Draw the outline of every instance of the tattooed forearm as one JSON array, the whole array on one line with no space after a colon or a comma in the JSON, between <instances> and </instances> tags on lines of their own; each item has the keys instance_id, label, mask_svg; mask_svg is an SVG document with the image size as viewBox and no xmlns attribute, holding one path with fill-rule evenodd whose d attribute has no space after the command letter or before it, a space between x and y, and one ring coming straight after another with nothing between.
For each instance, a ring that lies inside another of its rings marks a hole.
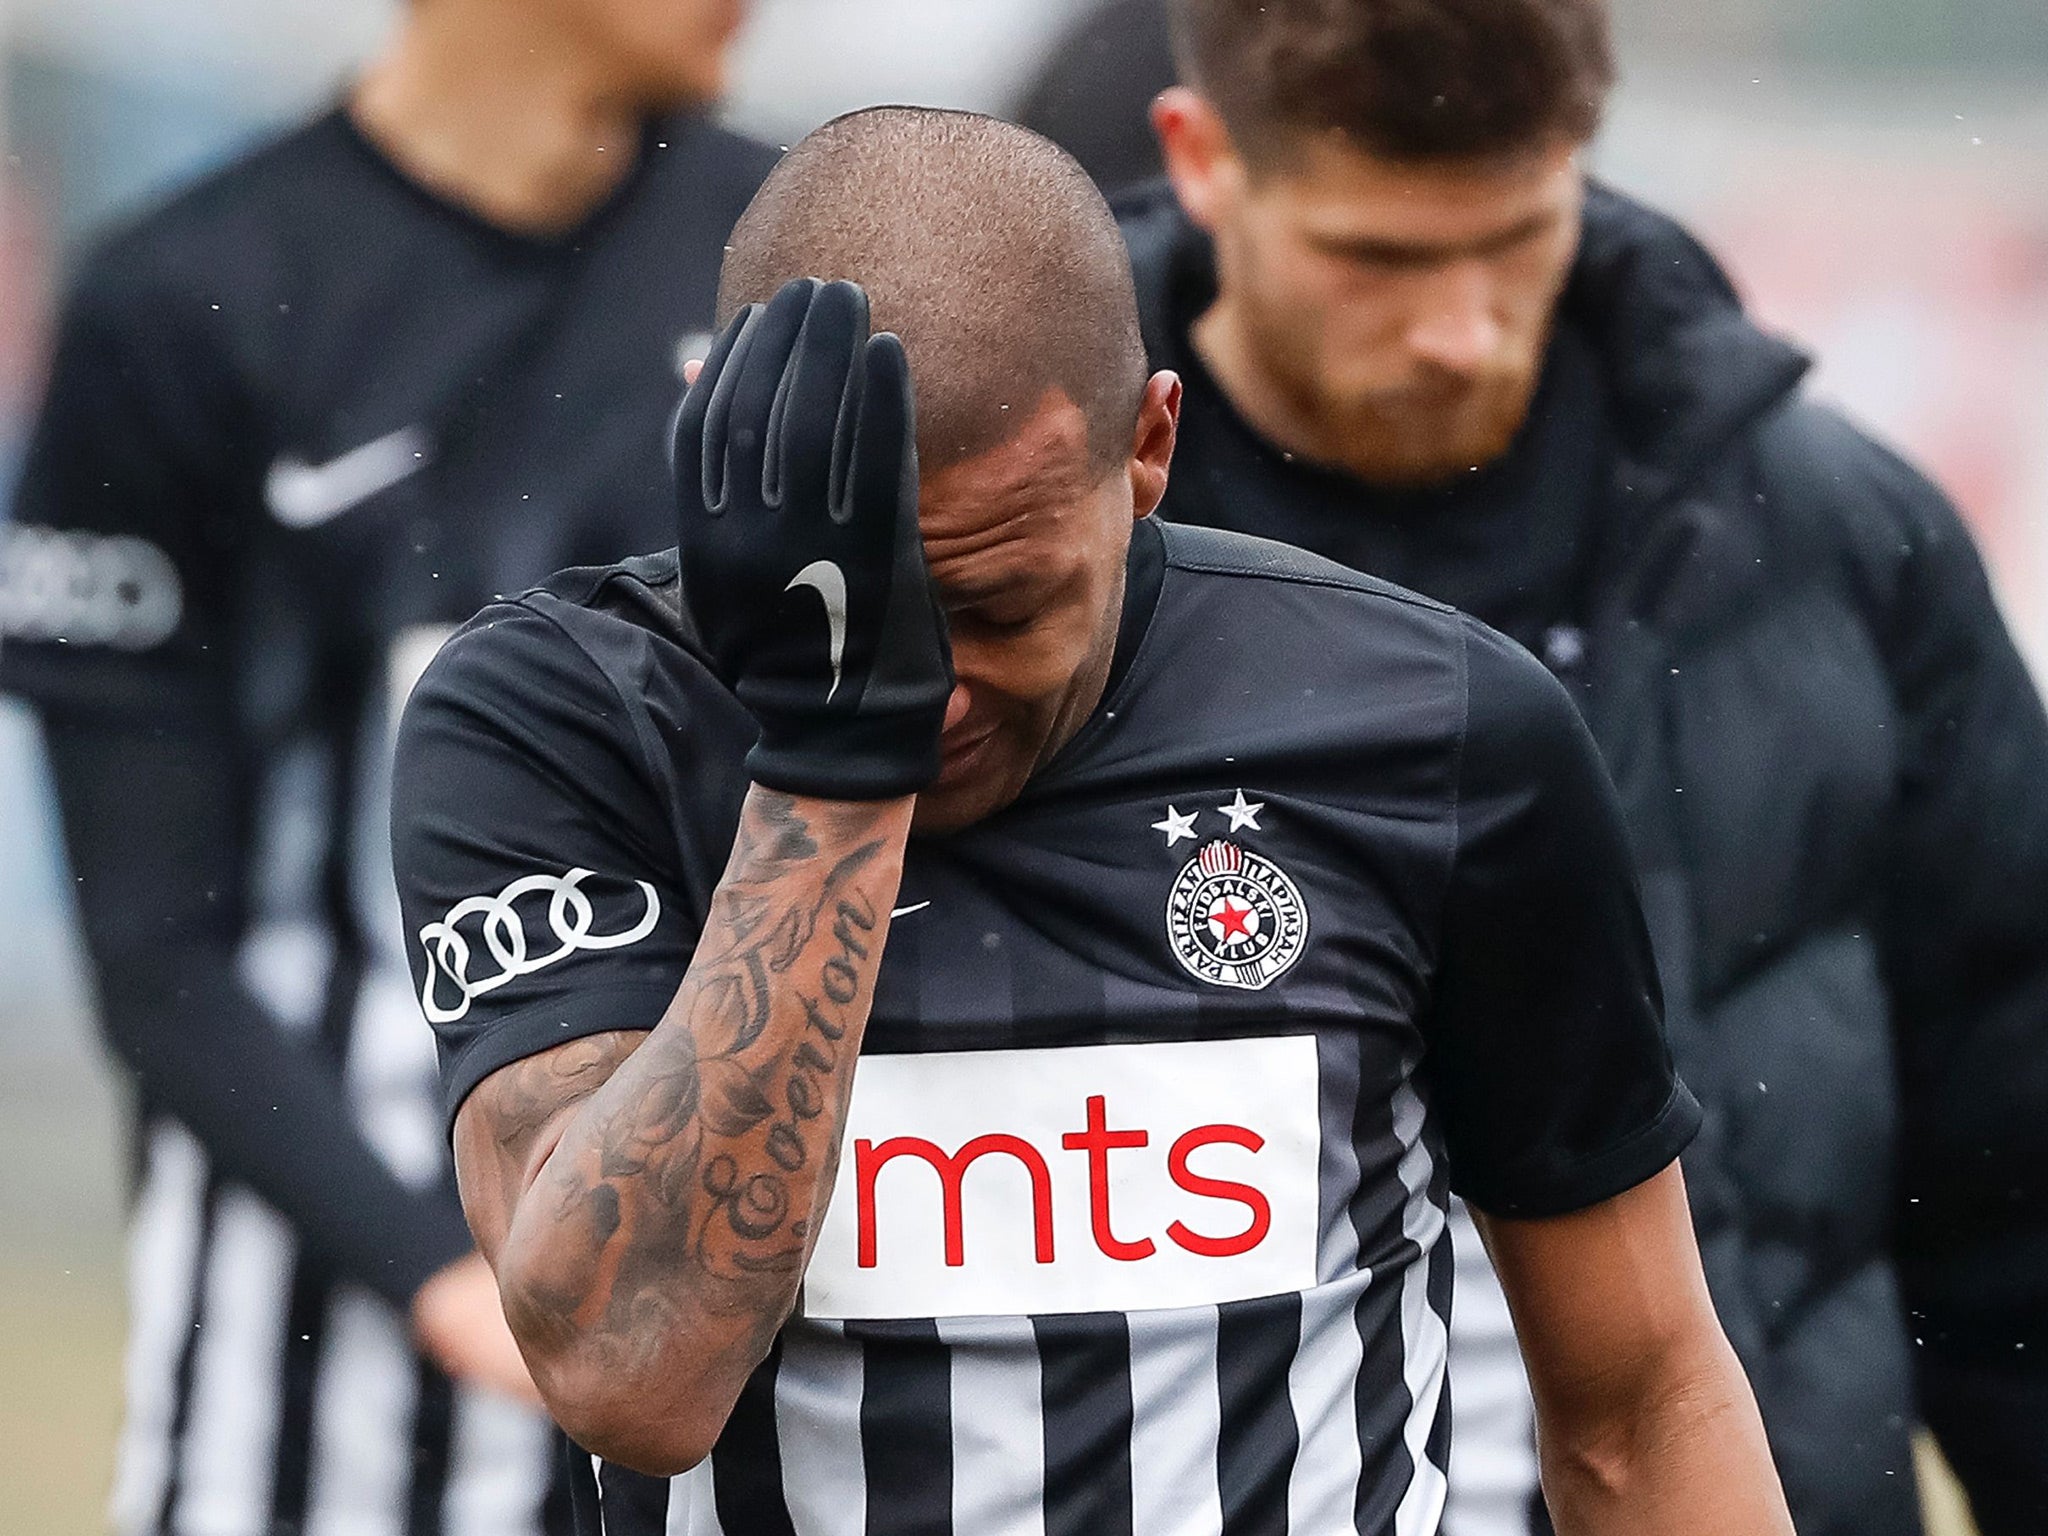
<instances>
[{"instance_id":1,"label":"tattooed forearm","mask_svg":"<svg viewBox=\"0 0 2048 1536\"><path fill-rule=\"evenodd\" d=\"M844 1112L900 870L910 802L859 805L801 801L755 788L747 800L733 852L687 974L662 1022L650 1035L602 1037L533 1060L491 1081L490 1107L476 1118L499 1141L497 1197L512 1199L499 1268L509 1316L547 1393L551 1361L574 1362L574 1380L606 1379L622 1392L644 1391L646 1380L694 1379L708 1399L737 1391L792 1307L836 1165Z\"/></svg>"},{"instance_id":2,"label":"tattooed forearm","mask_svg":"<svg viewBox=\"0 0 2048 1536\"><path fill-rule=\"evenodd\" d=\"M582 1038L540 1055L526 1058L494 1074L477 1098L489 1112L459 1118L456 1131L456 1159L463 1203L486 1258L494 1262L521 1195L532 1181L538 1162L555 1145L548 1132L605 1084L646 1037L644 1031L620 1031Z\"/></svg>"}]
</instances>

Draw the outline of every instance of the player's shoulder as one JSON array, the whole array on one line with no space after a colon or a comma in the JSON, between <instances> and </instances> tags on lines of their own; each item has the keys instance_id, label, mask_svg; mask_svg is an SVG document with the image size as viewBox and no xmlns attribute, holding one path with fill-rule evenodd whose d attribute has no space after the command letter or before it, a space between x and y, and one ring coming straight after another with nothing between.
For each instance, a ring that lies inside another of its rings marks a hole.
<instances>
[{"instance_id":1,"label":"player's shoulder","mask_svg":"<svg viewBox=\"0 0 2048 1536\"><path fill-rule=\"evenodd\" d=\"M1347 673L1382 675L1396 662L1416 663L1437 678L1461 740L1478 733L1490 742L1557 742L1584 734L1577 707L1558 678L1518 642L1453 606L1289 545L1231 531L1163 523L1166 569L1236 587L1243 623L1258 630L1262 652L1309 658ZM1211 613L1220 608L1215 591L1188 595ZM1288 589L1295 599L1284 606L1273 602L1274 588Z\"/></svg>"},{"instance_id":2,"label":"player's shoulder","mask_svg":"<svg viewBox=\"0 0 2048 1536\"><path fill-rule=\"evenodd\" d=\"M1166 565L1169 570L1251 584L1276 584L1331 594L1327 601L1335 606L1375 608L1388 605L1405 615L1416 615L1424 623L1452 633L1460 616L1457 610L1434 599L1287 544L1243 533L1161 520Z\"/></svg>"},{"instance_id":3,"label":"player's shoulder","mask_svg":"<svg viewBox=\"0 0 2048 1536\"><path fill-rule=\"evenodd\" d=\"M640 631L696 648L695 636L682 603L678 551L672 548L603 565L572 567L556 573L513 600L565 622Z\"/></svg>"},{"instance_id":4,"label":"player's shoulder","mask_svg":"<svg viewBox=\"0 0 2048 1536\"><path fill-rule=\"evenodd\" d=\"M681 602L677 557L673 550L605 565L565 569L522 593L492 601L453 634L424 675L414 699L442 699L473 709L503 701L531 711L542 699L550 711L608 710L638 700L643 680L654 670L710 675Z\"/></svg>"},{"instance_id":5,"label":"player's shoulder","mask_svg":"<svg viewBox=\"0 0 2048 1536\"><path fill-rule=\"evenodd\" d=\"M1556 790L1561 785L1608 784L1608 774L1579 703L1565 683L1520 643L1470 616L1457 614L1462 705L1458 745L1460 801L1495 793L1513 797Z\"/></svg>"},{"instance_id":6,"label":"player's shoulder","mask_svg":"<svg viewBox=\"0 0 2048 1536\"><path fill-rule=\"evenodd\" d=\"M334 196L337 164L345 159L347 148L337 109L267 137L128 214L100 235L87 253L74 286L75 301L112 308L175 305L179 300L221 302L244 298L281 226L280 213L314 198ZM176 316L158 314L159 322Z\"/></svg>"},{"instance_id":7,"label":"player's shoulder","mask_svg":"<svg viewBox=\"0 0 2048 1536\"><path fill-rule=\"evenodd\" d=\"M458 719L483 724L499 737L533 742L558 732L643 736L655 721L711 727L733 711L730 695L717 683L682 605L674 550L606 565L566 569L524 592L494 600L453 633L424 672L407 705L407 728L419 735L421 722Z\"/></svg>"}]
</instances>

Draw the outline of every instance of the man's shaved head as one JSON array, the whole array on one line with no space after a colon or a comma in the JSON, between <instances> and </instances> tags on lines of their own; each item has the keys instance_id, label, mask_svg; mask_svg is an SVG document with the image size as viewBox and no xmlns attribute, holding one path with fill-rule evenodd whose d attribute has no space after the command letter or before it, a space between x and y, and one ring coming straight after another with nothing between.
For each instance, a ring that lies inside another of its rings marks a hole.
<instances>
[{"instance_id":1,"label":"man's shaved head","mask_svg":"<svg viewBox=\"0 0 2048 1536\"><path fill-rule=\"evenodd\" d=\"M830 121L793 147L765 181L731 234L718 296L721 325L747 303L767 301L784 282L799 277L854 280L869 294L873 329L897 332L906 346L916 392L919 456L929 471L1006 443L1052 388L1069 398L1086 419L1091 461L1103 472L1128 455L1147 372L1127 254L1114 218L1081 167L1049 140L978 113L880 106Z\"/></svg>"}]
</instances>

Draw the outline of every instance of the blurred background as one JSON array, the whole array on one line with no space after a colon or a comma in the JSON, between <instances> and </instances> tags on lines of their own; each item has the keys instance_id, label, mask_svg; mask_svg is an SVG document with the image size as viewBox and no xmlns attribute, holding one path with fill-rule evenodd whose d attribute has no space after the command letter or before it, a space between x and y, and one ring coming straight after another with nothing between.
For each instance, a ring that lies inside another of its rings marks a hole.
<instances>
[{"instance_id":1,"label":"blurred background","mask_svg":"<svg viewBox=\"0 0 2048 1536\"><path fill-rule=\"evenodd\" d=\"M1725 259L1757 314L1820 352L1819 388L1935 473L1973 521L2037 677L2048 670L2048 12L2041 0L1724 0L1710 7L1615 0L1624 77L1596 156L1602 174L1687 219ZM61 1536L98 1530L118 1410L122 1117L95 1041L50 807L25 711L0 701L0 1432L0 1526ZM46 328L75 256L97 229L333 94L390 20L386 0L0 0L0 503L5 501L39 382ZM888 99L1003 111L1088 0L755 0L728 115L740 127L784 144L835 112Z\"/></svg>"}]
</instances>

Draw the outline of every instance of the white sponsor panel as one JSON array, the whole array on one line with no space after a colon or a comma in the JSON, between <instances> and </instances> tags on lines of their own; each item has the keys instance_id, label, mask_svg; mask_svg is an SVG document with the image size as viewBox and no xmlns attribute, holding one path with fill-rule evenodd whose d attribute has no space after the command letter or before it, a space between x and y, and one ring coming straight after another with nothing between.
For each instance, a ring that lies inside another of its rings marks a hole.
<instances>
[{"instance_id":1,"label":"white sponsor panel","mask_svg":"<svg viewBox=\"0 0 2048 1536\"><path fill-rule=\"evenodd\" d=\"M1314 1284L1318 1212L1317 1052L1313 1036L863 1057L857 1069L834 1193L805 1282L802 1311L813 1318L949 1317L1145 1310L1200 1305L1304 1289Z\"/></svg>"}]
</instances>

